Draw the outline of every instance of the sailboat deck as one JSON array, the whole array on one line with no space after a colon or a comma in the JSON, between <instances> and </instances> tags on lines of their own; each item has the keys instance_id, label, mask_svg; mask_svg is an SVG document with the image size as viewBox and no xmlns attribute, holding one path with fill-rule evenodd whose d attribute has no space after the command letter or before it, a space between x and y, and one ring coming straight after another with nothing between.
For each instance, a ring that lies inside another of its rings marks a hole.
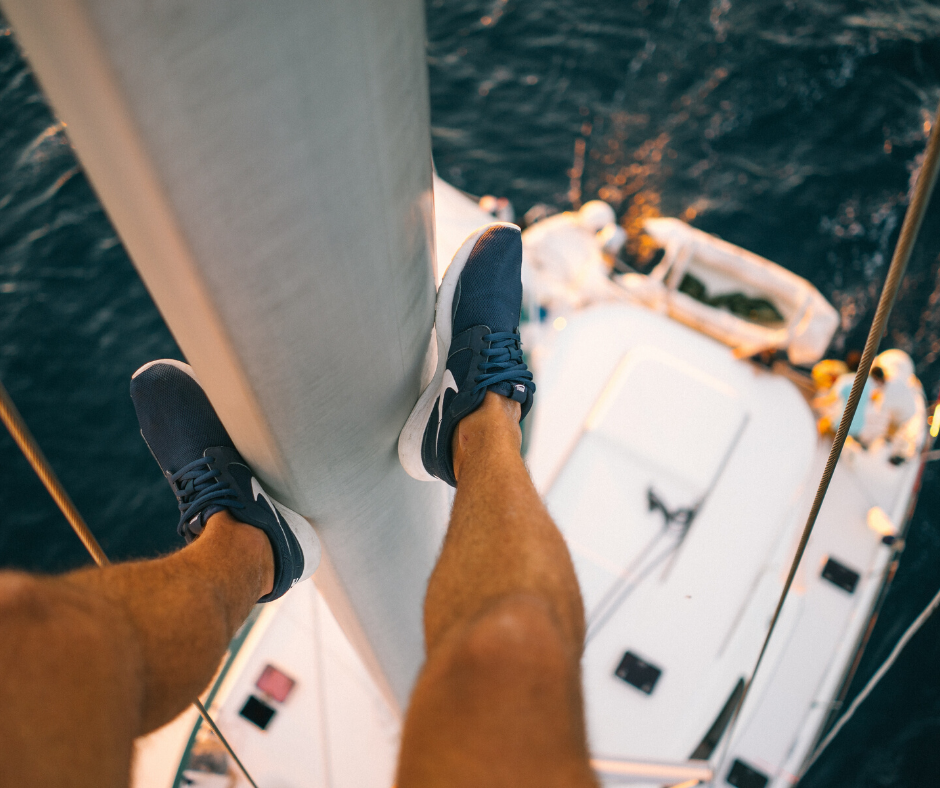
<instances>
[{"instance_id":1,"label":"sailboat deck","mask_svg":"<svg viewBox=\"0 0 940 788\"><path fill-rule=\"evenodd\" d=\"M576 314L546 342L538 371L541 397L527 458L532 475L568 542L582 588L588 620L588 639L582 664L592 753L601 758L674 761L723 755L723 750L710 751L704 739L738 684L753 668L829 449L828 442L818 438L810 409L790 381L735 358L727 348L653 312L617 303ZM892 550L865 524L869 508L878 504L900 523L917 470L913 462L898 469L856 451L840 466L759 677L749 697L717 775L725 778L734 761L785 785L806 755L868 618ZM681 509L695 511L686 529Z\"/></svg>"}]
</instances>

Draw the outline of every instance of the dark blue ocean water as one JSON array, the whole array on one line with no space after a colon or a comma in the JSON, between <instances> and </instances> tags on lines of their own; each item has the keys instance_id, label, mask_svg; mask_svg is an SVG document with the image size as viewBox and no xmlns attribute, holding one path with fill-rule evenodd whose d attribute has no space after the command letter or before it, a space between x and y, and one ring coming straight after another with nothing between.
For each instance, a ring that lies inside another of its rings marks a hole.
<instances>
[{"instance_id":1,"label":"dark blue ocean water","mask_svg":"<svg viewBox=\"0 0 940 788\"><path fill-rule=\"evenodd\" d=\"M940 93L940 4L923 0L651 0L592 2L572 0L432 0L427 12L434 156L441 175L466 191L509 196L520 213L539 201L562 208L599 195L611 202L630 227L644 214L676 215L786 266L813 281L842 313L834 354L862 346ZM149 359L179 353L121 245L4 23L0 21L0 376L106 551L114 558L155 555L177 545L173 498L140 439L126 389L130 372ZM940 615L921 631L882 684L802 784L806 787L940 786ZM0 565L57 571L87 562L82 549L6 434L0 435ZM852 691L857 691L940 584L940 464L928 466L903 559ZM911 352L930 398L940 386L940 197L930 209L883 346Z\"/></svg>"}]
</instances>

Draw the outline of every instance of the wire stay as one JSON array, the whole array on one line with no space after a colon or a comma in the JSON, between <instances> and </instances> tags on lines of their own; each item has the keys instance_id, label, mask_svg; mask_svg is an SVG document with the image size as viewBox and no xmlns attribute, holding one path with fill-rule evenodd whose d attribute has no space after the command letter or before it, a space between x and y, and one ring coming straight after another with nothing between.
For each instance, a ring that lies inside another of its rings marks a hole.
<instances>
[{"instance_id":1,"label":"wire stay","mask_svg":"<svg viewBox=\"0 0 940 788\"><path fill-rule=\"evenodd\" d=\"M823 740L819 743L806 763L801 769L800 778L805 774L853 715L883 677L893 665L909 641L940 606L940 592L939 590L927 606L912 623L895 645L888 657L873 675L852 702L847 710L839 719Z\"/></svg>"}]
</instances>

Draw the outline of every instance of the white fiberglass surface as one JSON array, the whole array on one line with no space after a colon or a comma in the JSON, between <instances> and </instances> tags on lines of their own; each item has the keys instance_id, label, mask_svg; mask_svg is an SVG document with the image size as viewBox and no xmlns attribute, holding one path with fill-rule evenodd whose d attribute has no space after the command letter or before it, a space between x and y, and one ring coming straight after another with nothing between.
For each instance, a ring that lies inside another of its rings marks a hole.
<instances>
[{"instance_id":1,"label":"white fiberglass surface","mask_svg":"<svg viewBox=\"0 0 940 788\"><path fill-rule=\"evenodd\" d=\"M867 513L871 506L882 505L901 523L917 473L917 463L909 463L898 468L876 459L857 449L849 449L837 467L784 612L795 620L787 632L776 638L775 658L763 671L742 715L739 733L719 771L725 773L736 758L770 777L773 785L791 785L820 725L824 720L870 614L892 552L867 525ZM851 592L828 581L822 573L830 558L859 576L857 585ZM829 448L828 442L820 443L814 463L813 480L821 473ZM805 499L802 516L810 503Z\"/></svg>"},{"instance_id":2,"label":"white fiberglass surface","mask_svg":"<svg viewBox=\"0 0 940 788\"><path fill-rule=\"evenodd\" d=\"M439 285L453 256L468 236L482 225L495 221L495 217L482 210L479 206L454 187L435 174L433 179L435 214L435 245L437 284Z\"/></svg>"},{"instance_id":3,"label":"white fiberglass surface","mask_svg":"<svg viewBox=\"0 0 940 788\"><path fill-rule=\"evenodd\" d=\"M806 404L789 382L734 359L727 348L659 315L620 304L584 311L570 319L540 366L540 400L527 459L535 479L572 550L589 615L589 638L583 662L591 750L599 757L679 759L688 758L755 657L779 581L768 569L778 558L802 494L816 447L815 426ZM650 695L613 675L627 650L662 670ZM683 540L675 525L666 530L663 512L649 505L650 488L670 511L700 506Z\"/></svg>"},{"instance_id":4,"label":"white fiberglass surface","mask_svg":"<svg viewBox=\"0 0 940 788\"><path fill-rule=\"evenodd\" d=\"M722 461L743 425L747 413L734 389L698 367L649 345L641 345L627 352L606 386L598 407L592 411L587 427L589 431L655 468L658 474L668 476L689 487L690 492L702 494L712 483Z\"/></svg>"},{"instance_id":5,"label":"white fiberglass surface","mask_svg":"<svg viewBox=\"0 0 940 788\"><path fill-rule=\"evenodd\" d=\"M321 786L328 788L385 788L392 783L398 744L399 723L323 601L313 582L304 582L264 612L236 660L213 706L216 721L258 784L290 788ZM280 703L261 692L255 683L269 664L296 682L287 699ZM276 710L269 724L262 730L239 713L251 695L260 699Z\"/></svg>"},{"instance_id":6,"label":"white fiberglass surface","mask_svg":"<svg viewBox=\"0 0 940 788\"><path fill-rule=\"evenodd\" d=\"M135 740L135 744L131 778L131 788L171 788L177 772L180 760L198 716L195 706L191 706L171 722L148 735Z\"/></svg>"},{"instance_id":7,"label":"white fiberglass surface","mask_svg":"<svg viewBox=\"0 0 940 788\"><path fill-rule=\"evenodd\" d=\"M663 513L648 507L651 493L671 511L694 508L704 499L722 470L722 462L738 441L748 416L733 389L677 358L643 345L628 352L611 376L586 421L585 430L547 496L555 515L566 524L565 533L577 566L589 624L605 612L601 600L613 593L627 570L649 545L649 563L669 550L669 542L651 544L663 530Z\"/></svg>"}]
</instances>

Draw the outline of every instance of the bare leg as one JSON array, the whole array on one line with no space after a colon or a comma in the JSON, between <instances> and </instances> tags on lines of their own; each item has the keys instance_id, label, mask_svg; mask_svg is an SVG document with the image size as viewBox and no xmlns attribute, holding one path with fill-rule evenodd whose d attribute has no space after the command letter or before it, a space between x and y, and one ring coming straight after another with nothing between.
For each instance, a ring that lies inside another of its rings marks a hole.
<instances>
[{"instance_id":1,"label":"bare leg","mask_svg":"<svg viewBox=\"0 0 940 788\"><path fill-rule=\"evenodd\" d=\"M585 736L579 665L584 635L583 604L567 548L533 487L520 456L519 404L489 392L480 408L459 423L454 442L454 463L458 484L451 521L440 559L430 580L425 609L427 661L415 689L404 728L398 784L402 788L421 786L596 786L589 764Z\"/></svg>"},{"instance_id":2,"label":"bare leg","mask_svg":"<svg viewBox=\"0 0 940 788\"><path fill-rule=\"evenodd\" d=\"M211 680L230 640L258 598L272 588L273 558L267 537L260 530L241 523L222 512L211 517L202 536L190 546L166 558L74 572L58 577L39 577L13 572L0 573L0 616L4 631L0 644L0 737L3 753L0 786L127 786L133 739L164 724L181 712Z\"/></svg>"}]
</instances>

